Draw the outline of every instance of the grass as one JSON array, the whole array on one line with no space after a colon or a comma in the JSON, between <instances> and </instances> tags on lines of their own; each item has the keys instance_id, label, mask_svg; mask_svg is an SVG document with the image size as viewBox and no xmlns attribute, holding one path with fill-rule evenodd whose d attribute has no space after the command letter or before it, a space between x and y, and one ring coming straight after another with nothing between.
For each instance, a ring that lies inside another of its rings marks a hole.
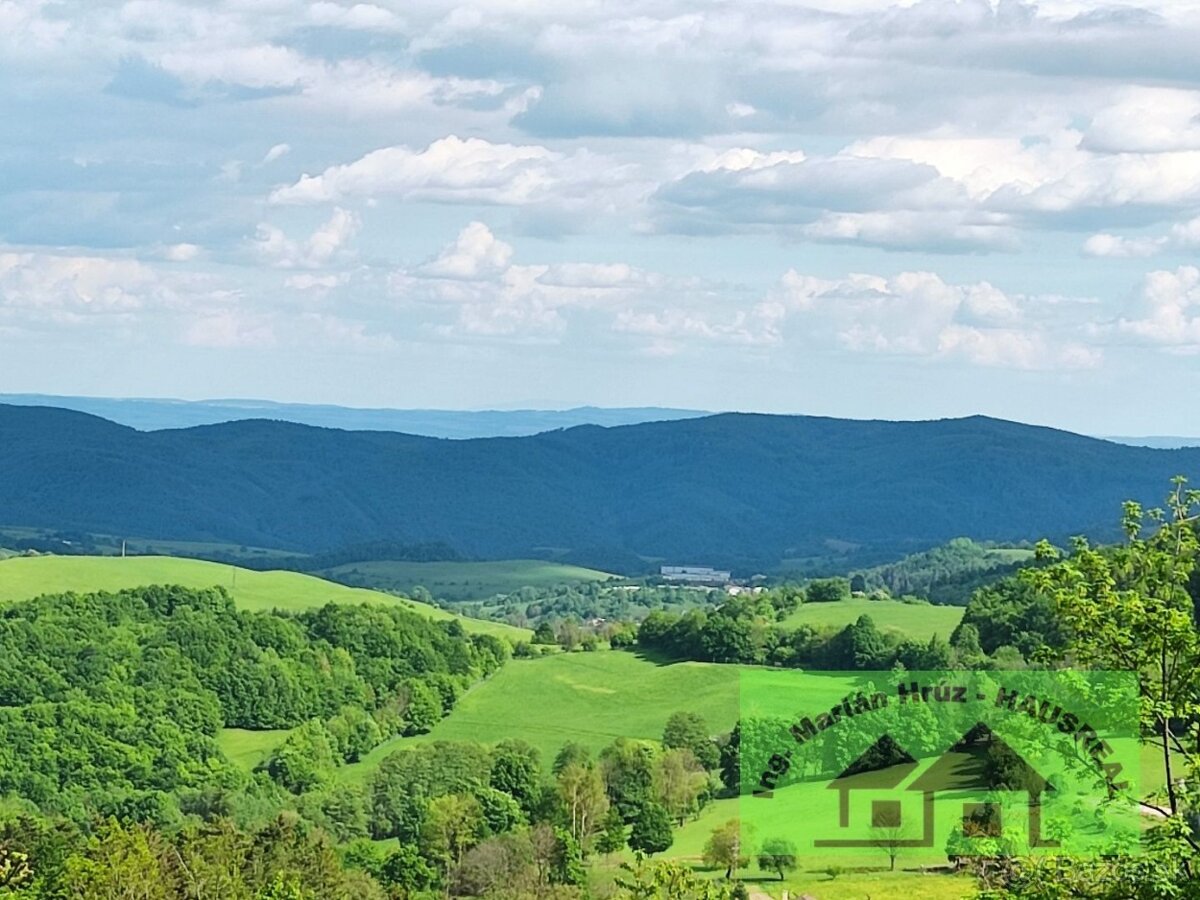
<instances>
[{"instance_id":1,"label":"grass","mask_svg":"<svg viewBox=\"0 0 1200 900\"><path fill-rule=\"evenodd\" d=\"M785 888L793 898L807 894L826 900L859 900L867 896L873 900L910 900L915 897L937 900L957 900L974 895L975 882L971 878L940 873L921 874L920 866L934 867L946 865L946 856L935 849L918 856L910 852L897 858L897 872L887 872L887 856L881 851L878 861L805 855L800 858L800 869L780 882L774 874L761 872L753 863L736 873L745 881L752 894L766 894L776 900ZM723 877L723 871L704 871L702 860L704 846L713 831L732 819L739 818L739 799L722 799L709 804L700 814L675 831L673 845L662 857L690 863L696 869L715 878ZM747 849L752 858L765 835L749 835ZM626 851L606 861L605 869L613 868L632 855ZM842 872L832 879L825 870L828 866L841 866Z\"/></svg>"},{"instance_id":2,"label":"grass","mask_svg":"<svg viewBox=\"0 0 1200 900\"><path fill-rule=\"evenodd\" d=\"M541 588L564 583L576 583L606 580L615 576L597 570L539 560L518 560L470 562L415 562L382 560L352 563L321 572L328 577L348 583L407 593L417 586L423 586L436 598L457 601L483 600L500 593L509 593L527 586Z\"/></svg>"},{"instance_id":3,"label":"grass","mask_svg":"<svg viewBox=\"0 0 1200 900\"><path fill-rule=\"evenodd\" d=\"M51 593L112 591L154 584L175 584L195 588L225 586L239 607L251 610L298 610L318 607L328 603L373 603L404 606L437 621L458 618L468 631L493 634L513 640L528 640L531 632L503 624L461 617L428 605L371 590L350 587L300 573L280 571L259 572L224 564L174 557L37 556L12 558L0 561L0 602L11 602Z\"/></svg>"},{"instance_id":4,"label":"grass","mask_svg":"<svg viewBox=\"0 0 1200 900\"><path fill-rule=\"evenodd\" d=\"M249 772L265 759L272 749L286 738L290 730L253 731L241 729L225 728L218 733L217 742L222 752L231 762Z\"/></svg>"},{"instance_id":5,"label":"grass","mask_svg":"<svg viewBox=\"0 0 1200 900\"><path fill-rule=\"evenodd\" d=\"M532 660L513 660L488 681L476 686L461 699L455 709L426 736L388 741L357 763L338 770L343 781L362 781L390 753L416 742L434 740L494 742L507 738L521 738L539 749L544 766L548 768L561 746L572 740L596 752L618 737L659 740L669 715L679 710L700 713L714 734L730 730L740 714L738 667L694 662L661 663L629 652L603 651L594 653L564 653ZM802 702L782 697L789 713L806 704L831 705L845 694L848 684L845 678L831 677L815 695L810 691Z\"/></svg>"},{"instance_id":6,"label":"grass","mask_svg":"<svg viewBox=\"0 0 1200 900\"><path fill-rule=\"evenodd\" d=\"M511 661L495 675L466 694L451 713L427 735L384 743L360 762L339 770L345 781L364 779L389 753L418 741L441 740L494 742L506 738L521 738L538 748L547 769L564 742L575 741L596 752L619 737L659 740L668 717L679 709L703 714L713 732L730 730L738 715L738 684L736 668L712 664L685 662L662 665L627 652L603 651L591 653L558 654L537 659Z\"/></svg>"},{"instance_id":7,"label":"grass","mask_svg":"<svg viewBox=\"0 0 1200 900\"><path fill-rule=\"evenodd\" d=\"M840 628L855 621L863 614L869 615L879 629L885 632L889 631L917 640L926 641L936 633L947 639L961 620L964 612L962 607L909 604L889 600L879 601L858 597L827 603L805 603L786 620L785 624L794 627L802 624L817 627Z\"/></svg>"}]
</instances>

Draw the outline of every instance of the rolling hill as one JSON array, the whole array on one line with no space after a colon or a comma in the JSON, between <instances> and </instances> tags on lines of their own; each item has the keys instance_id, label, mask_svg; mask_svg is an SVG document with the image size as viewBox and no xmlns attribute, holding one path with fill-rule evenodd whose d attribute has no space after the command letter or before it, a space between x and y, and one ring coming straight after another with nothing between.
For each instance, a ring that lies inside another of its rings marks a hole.
<instances>
[{"instance_id":1,"label":"rolling hill","mask_svg":"<svg viewBox=\"0 0 1200 900\"><path fill-rule=\"evenodd\" d=\"M249 399L222 399L189 401L169 399L80 397L33 394L0 394L0 404L58 407L88 413L141 430L180 428L251 419L270 419L322 427L361 430L395 431L411 434L460 439L483 437L528 435L586 424L610 426L695 417L708 414L692 410L650 407L625 408L583 407L561 410L524 409L504 410L461 410L362 408L331 405L288 403Z\"/></svg>"},{"instance_id":2,"label":"rolling hill","mask_svg":"<svg viewBox=\"0 0 1200 900\"><path fill-rule=\"evenodd\" d=\"M76 411L0 405L0 523L175 540L219 541L313 552L368 540L441 541L470 556L486 558L552 557L610 568L605 560L651 558L672 562L757 567L834 547L927 546L960 536L1012 540L1112 530L1123 499L1158 502L1174 474L1200 475L1200 449L1161 450L1132 447L1049 429L979 417L921 422L892 422L734 414L615 427L584 426L525 437L450 441L386 432L349 432L271 421L248 421L145 433Z\"/></svg>"},{"instance_id":3,"label":"rolling hill","mask_svg":"<svg viewBox=\"0 0 1200 900\"><path fill-rule=\"evenodd\" d=\"M441 609L384 593L341 585L308 575L283 571L253 571L229 565L182 558L150 557L37 556L0 559L0 603L18 601L40 595L73 592L115 591L153 584L173 584L195 588L224 586L239 607L254 610L284 609L295 610L318 607L328 603L379 603L403 605L434 619L459 619L467 631L493 634L515 640L528 640L531 632L507 625L458 616Z\"/></svg>"}]
</instances>

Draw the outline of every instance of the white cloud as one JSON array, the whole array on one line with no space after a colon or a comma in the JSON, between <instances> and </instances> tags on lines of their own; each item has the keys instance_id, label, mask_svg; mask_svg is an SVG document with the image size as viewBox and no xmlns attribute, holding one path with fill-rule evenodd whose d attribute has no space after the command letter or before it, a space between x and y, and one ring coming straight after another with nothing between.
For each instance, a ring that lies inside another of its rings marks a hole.
<instances>
[{"instance_id":1,"label":"white cloud","mask_svg":"<svg viewBox=\"0 0 1200 900\"><path fill-rule=\"evenodd\" d=\"M1133 152L1137 153L1194 150L1200 150L1200 91L1133 85L1119 88L1115 102L1097 112L1085 133L1084 145L1087 149L1107 153Z\"/></svg>"},{"instance_id":2,"label":"white cloud","mask_svg":"<svg viewBox=\"0 0 1200 900\"><path fill-rule=\"evenodd\" d=\"M278 160L288 154L291 150L290 144L284 143L280 143L272 146L263 157L261 164L266 165Z\"/></svg>"},{"instance_id":3,"label":"white cloud","mask_svg":"<svg viewBox=\"0 0 1200 900\"><path fill-rule=\"evenodd\" d=\"M275 190L270 197L272 203L317 203L356 197L372 197L390 194L406 199L520 205L544 198L564 178L563 156L544 147L497 144L478 138L460 139L454 135L435 141L422 151L399 146L376 150L350 164L334 166L315 176L305 175L293 185Z\"/></svg>"},{"instance_id":4,"label":"white cloud","mask_svg":"<svg viewBox=\"0 0 1200 900\"><path fill-rule=\"evenodd\" d=\"M321 0L309 6L309 19L315 24L323 26L335 26L341 28L383 32L400 31L404 26L403 20L389 10L377 5L366 3L356 3L345 5Z\"/></svg>"},{"instance_id":5,"label":"white cloud","mask_svg":"<svg viewBox=\"0 0 1200 900\"><path fill-rule=\"evenodd\" d=\"M659 299L684 293L702 297L711 290L695 279L675 279L621 263L570 262L550 264L520 264L513 261L514 247L496 237L484 223L472 222L434 258L411 269L394 272L390 280L392 292L406 303L431 304L456 311L453 324L441 328L443 334L505 335L521 337L555 336L567 329L569 313L601 311L610 317L645 304L649 298Z\"/></svg>"},{"instance_id":6,"label":"white cloud","mask_svg":"<svg viewBox=\"0 0 1200 900\"><path fill-rule=\"evenodd\" d=\"M791 270L783 277L771 297L812 340L833 341L849 351L904 357L960 359L974 365L1032 370L1091 367L1100 363L1101 351L1055 332L1044 319L1051 306L1040 299L1008 295L986 282L956 286L929 272L905 272L894 276L852 275L836 280L819 279Z\"/></svg>"},{"instance_id":7,"label":"white cloud","mask_svg":"<svg viewBox=\"0 0 1200 900\"><path fill-rule=\"evenodd\" d=\"M1085 255L1096 257L1125 258L1145 258L1172 251L1188 251L1200 248L1200 216L1175 224L1164 235L1128 237L1106 233L1093 234L1086 240L1082 248Z\"/></svg>"},{"instance_id":8,"label":"white cloud","mask_svg":"<svg viewBox=\"0 0 1200 900\"><path fill-rule=\"evenodd\" d=\"M1022 235L1040 228L1070 226L1080 216L1119 224L1132 214L1155 219L1200 205L1200 151L1105 154L1084 149L1081 132L1061 129L1031 142L1018 137L979 138L954 135L881 137L856 142L829 156L734 150L662 186L654 196L654 214L659 230L708 233L774 230L795 238L865 244L892 249L922 249L936 251L1017 250ZM1100 240L1091 246L1102 253L1133 249Z\"/></svg>"},{"instance_id":9,"label":"white cloud","mask_svg":"<svg viewBox=\"0 0 1200 900\"><path fill-rule=\"evenodd\" d=\"M1182 266L1173 271L1162 270L1151 272L1146 276L1139 298L1141 318L1120 318L1117 323L1117 331L1152 344L1182 352L1200 352L1200 269L1194 266Z\"/></svg>"},{"instance_id":10,"label":"white cloud","mask_svg":"<svg viewBox=\"0 0 1200 900\"><path fill-rule=\"evenodd\" d=\"M283 268L318 268L328 265L344 254L346 245L359 230L362 222L356 213L338 207L334 209L330 219L320 226L304 241L290 240L281 229L268 223L259 223L253 243L256 254L271 265Z\"/></svg>"},{"instance_id":11,"label":"white cloud","mask_svg":"<svg viewBox=\"0 0 1200 900\"><path fill-rule=\"evenodd\" d=\"M1106 233L1099 233L1090 236L1085 242L1082 249L1085 255L1094 257L1123 258L1145 258L1158 254L1163 248L1165 239L1149 237L1130 238Z\"/></svg>"},{"instance_id":12,"label":"white cloud","mask_svg":"<svg viewBox=\"0 0 1200 900\"><path fill-rule=\"evenodd\" d=\"M196 259L202 254L202 248L196 244L188 243L177 243L166 246L163 250L163 257L169 261L178 262L188 262Z\"/></svg>"},{"instance_id":13,"label":"white cloud","mask_svg":"<svg viewBox=\"0 0 1200 900\"><path fill-rule=\"evenodd\" d=\"M0 252L0 311L7 316L35 320L39 318L60 323L79 323L96 316L120 317L133 313L153 303L169 299L169 291L151 268L134 260L21 252Z\"/></svg>"},{"instance_id":14,"label":"white cloud","mask_svg":"<svg viewBox=\"0 0 1200 900\"><path fill-rule=\"evenodd\" d=\"M447 304L457 309L457 321L449 331L489 335L557 333L567 325L562 313L567 308L586 308L616 301L636 278L632 269L624 280L614 280L608 267L596 267L600 278L588 277L593 268L583 263L564 268L547 265L520 265L512 263L513 247L495 237L485 224L472 221L438 256L411 270L394 273L391 280L392 291L406 300Z\"/></svg>"}]
</instances>

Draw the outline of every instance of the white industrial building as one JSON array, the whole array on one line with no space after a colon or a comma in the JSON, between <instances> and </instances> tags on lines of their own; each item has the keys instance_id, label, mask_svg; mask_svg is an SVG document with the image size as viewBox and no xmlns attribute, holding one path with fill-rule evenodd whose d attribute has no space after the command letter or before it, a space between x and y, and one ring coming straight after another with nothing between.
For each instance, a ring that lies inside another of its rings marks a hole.
<instances>
[{"instance_id":1,"label":"white industrial building","mask_svg":"<svg viewBox=\"0 0 1200 900\"><path fill-rule=\"evenodd\" d=\"M731 579L731 572L700 566L661 566L660 575L666 580L692 583L713 584L727 584Z\"/></svg>"}]
</instances>

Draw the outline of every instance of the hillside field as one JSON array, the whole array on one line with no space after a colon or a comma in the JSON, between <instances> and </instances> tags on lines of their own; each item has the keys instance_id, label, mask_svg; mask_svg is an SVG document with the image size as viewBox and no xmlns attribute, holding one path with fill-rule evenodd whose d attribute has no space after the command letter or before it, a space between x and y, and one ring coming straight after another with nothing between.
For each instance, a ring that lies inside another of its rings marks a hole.
<instances>
[{"instance_id":1,"label":"hillside field","mask_svg":"<svg viewBox=\"0 0 1200 900\"><path fill-rule=\"evenodd\" d=\"M440 620L458 618L468 631L493 634L513 640L529 639L530 632L507 625L456 616L441 609L375 591L349 587L309 575L283 571L253 571L226 564L172 557L37 556L12 558L0 561L0 602L11 602L49 593L111 591L154 584L176 584L193 588L223 586L241 608L253 610L285 609L298 610L318 607L328 603L376 603L405 606L423 615Z\"/></svg>"},{"instance_id":2,"label":"hillside field","mask_svg":"<svg viewBox=\"0 0 1200 900\"><path fill-rule=\"evenodd\" d=\"M575 583L607 580L615 576L598 570L540 560L517 559L494 561L415 562L384 560L357 562L322 571L321 575L344 583L408 593L417 586L424 586L435 598L456 601L483 600L501 593L509 593L527 586L542 588L564 583Z\"/></svg>"},{"instance_id":3,"label":"hillside field","mask_svg":"<svg viewBox=\"0 0 1200 900\"><path fill-rule=\"evenodd\" d=\"M812 626L840 628L855 621L863 614L867 614L881 631L895 633L917 640L926 641L936 633L947 640L962 618L965 608L919 604L907 604L896 601L877 601L855 596L848 600L825 603L804 603L784 623L793 627L803 624Z\"/></svg>"},{"instance_id":4,"label":"hillside field","mask_svg":"<svg viewBox=\"0 0 1200 900\"><path fill-rule=\"evenodd\" d=\"M446 740L494 742L506 738L521 738L539 749L547 768L564 742L575 741L596 752L619 736L659 741L668 717L677 710L702 714L714 734L730 730L738 717L739 695L738 667L696 662L659 662L637 654L615 651L559 654L532 660L513 660L488 681L476 686L461 699L455 709L427 735L384 743L359 763L339 770L345 780L361 780L391 752L415 741ZM782 696L780 702L790 712L812 704L832 704L844 695L850 682L840 677L829 677L828 690L792 701Z\"/></svg>"}]
</instances>

